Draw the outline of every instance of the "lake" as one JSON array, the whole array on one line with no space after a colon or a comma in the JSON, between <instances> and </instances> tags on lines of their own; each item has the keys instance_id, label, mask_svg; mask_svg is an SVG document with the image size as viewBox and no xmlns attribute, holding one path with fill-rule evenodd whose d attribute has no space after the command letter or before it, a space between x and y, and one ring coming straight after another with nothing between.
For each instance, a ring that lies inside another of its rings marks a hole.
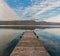
<instances>
[{"instance_id":1,"label":"lake","mask_svg":"<svg viewBox=\"0 0 60 56\"><path fill-rule=\"evenodd\" d=\"M50 54L52 56L60 56L60 28L48 28L46 29L35 29L35 33L36 33L38 37L39 35L39 38L42 42L46 49Z\"/></svg>"},{"instance_id":2,"label":"lake","mask_svg":"<svg viewBox=\"0 0 60 56\"><path fill-rule=\"evenodd\" d=\"M34 31L37 35L38 37L39 35L39 38L42 42L46 49L48 51L51 56L60 56L60 28L47 28L45 29L35 29ZM8 56L14 48L20 39L20 36L22 36L23 32L27 31L25 30L11 29L0 29L0 56Z\"/></svg>"},{"instance_id":3,"label":"lake","mask_svg":"<svg viewBox=\"0 0 60 56\"><path fill-rule=\"evenodd\" d=\"M23 33L25 30L21 30L11 29L0 29L0 56L8 56L17 43L20 38L20 37Z\"/></svg>"}]
</instances>

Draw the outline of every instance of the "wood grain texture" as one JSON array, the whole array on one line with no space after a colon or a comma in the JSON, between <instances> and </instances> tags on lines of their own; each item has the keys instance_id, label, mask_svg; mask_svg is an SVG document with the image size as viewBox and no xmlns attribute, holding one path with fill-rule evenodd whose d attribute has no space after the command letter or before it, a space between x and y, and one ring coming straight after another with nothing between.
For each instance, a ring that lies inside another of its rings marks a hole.
<instances>
[{"instance_id":1,"label":"wood grain texture","mask_svg":"<svg viewBox=\"0 0 60 56\"><path fill-rule=\"evenodd\" d=\"M16 46L12 52L10 56L50 56L44 47L41 42L32 31L29 31L25 32L21 39Z\"/></svg>"}]
</instances>

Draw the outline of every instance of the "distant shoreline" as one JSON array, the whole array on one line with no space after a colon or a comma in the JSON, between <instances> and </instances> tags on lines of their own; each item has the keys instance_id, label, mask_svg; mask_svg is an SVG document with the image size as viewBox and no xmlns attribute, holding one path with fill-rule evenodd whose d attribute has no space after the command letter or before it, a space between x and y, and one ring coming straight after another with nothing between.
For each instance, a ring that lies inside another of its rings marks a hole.
<instances>
[{"instance_id":1,"label":"distant shoreline","mask_svg":"<svg viewBox=\"0 0 60 56\"><path fill-rule=\"evenodd\" d=\"M0 25L0 28L5 29L31 29L31 30L39 28L37 29L39 29L52 28L60 28L60 25Z\"/></svg>"}]
</instances>

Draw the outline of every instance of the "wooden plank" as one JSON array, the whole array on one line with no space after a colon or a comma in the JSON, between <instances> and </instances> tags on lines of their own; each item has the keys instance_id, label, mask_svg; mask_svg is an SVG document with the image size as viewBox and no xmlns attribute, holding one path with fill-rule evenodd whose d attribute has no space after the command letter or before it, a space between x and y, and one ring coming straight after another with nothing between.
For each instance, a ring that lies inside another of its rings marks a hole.
<instances>
[{"instance_id":1,"label":"wooden plank","mask_svg":"<svg viewBox=\"0 0 60 56\"><path fill-rule=\"evenodd\" d=\"M42 44L36 36L32 31L29 31L25 32L21 39L16 46L12 52L10 56L50 56Z\"/></svg>"}]
</instances>

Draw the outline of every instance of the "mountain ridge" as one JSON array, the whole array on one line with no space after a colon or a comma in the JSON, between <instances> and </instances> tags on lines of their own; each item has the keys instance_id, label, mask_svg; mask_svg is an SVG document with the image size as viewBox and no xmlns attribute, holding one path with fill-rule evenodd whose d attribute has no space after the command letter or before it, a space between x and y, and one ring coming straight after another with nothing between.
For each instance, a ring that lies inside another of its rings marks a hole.
<instances>
[{"instance_id":1,"label":"mountain ridge","mask_svg":"<svg viewBox=\"0 0 60 56\"><path fill-rule=\"evenodd\" d=\"M38 22L31 20L26 20L22 21L24 20L20 21L17 20L13 21L0 21L0 25L60 25L60 23L58 22L50 22L42 21Z\"/></svg>"}]
</instances>

